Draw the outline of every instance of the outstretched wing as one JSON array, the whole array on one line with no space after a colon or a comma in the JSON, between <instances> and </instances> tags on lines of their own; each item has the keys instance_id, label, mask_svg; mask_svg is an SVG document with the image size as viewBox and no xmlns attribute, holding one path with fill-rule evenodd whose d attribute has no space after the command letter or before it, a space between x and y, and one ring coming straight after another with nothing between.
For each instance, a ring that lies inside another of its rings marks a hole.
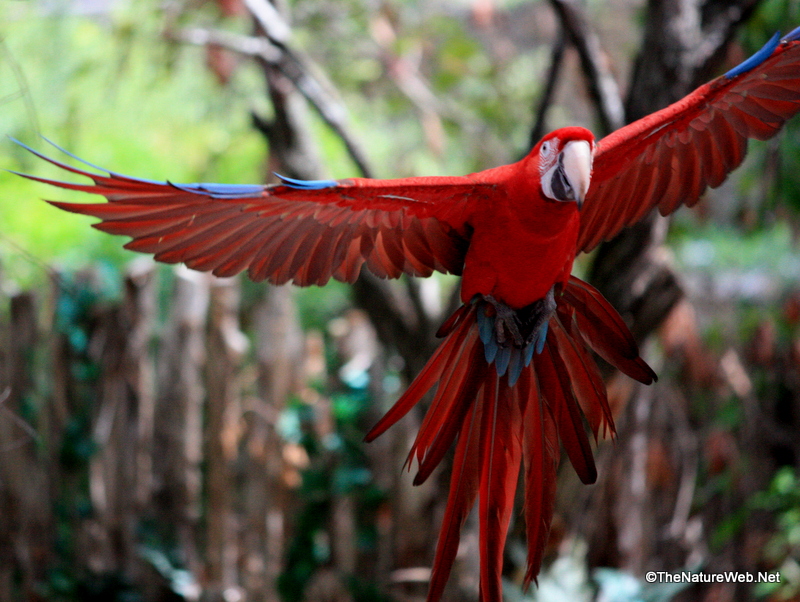
<instances>
[{"instance_id":1,"label":"outstretched wing","mask_svg":"<svg viewBox=\"0 0 800 602\"><path fill-rule=\"evenodd\" d=\"M800 110L800 28L780 40L777 34L755 55L731 71L704 85L676 103L620 129L599 141L595 158L591 184L582 212L578 250L588 251L639 220L655 207L665 216L684 204L690 206L696 203L706 188L719 186L730 172L741 164L745 156L749 137L764 140L776 134L784 122Z\"/></svg>"},{"instance_id":2,"label":"outstretched wing","mask_svg":"<svg viewBox=\"0 0 800 602\"><path fill-rule=\"evenodd\" d=\"M114 173L96 174L58 162L26 147L38 156L70 172L91 178L95 184L76 184L20 174L37 181L64 188L106 196L109 202L91 204L50 202L61 209L101 219L93 226L105 232L133 237L125 248L155 255L156 260L168 263L185 263L188 267L226 277L246 270L253 280L282 284L291 281L298 285L324 284L332 277L345 282L355 281L363 264L378 277L398 278L402 273L428 277L434 270L460 275L471 233L467 221L473 201L479 202L491 192L491 186L469 177L435 177L388 180L365 179L304 181L284 177L281 185L263 186L204 184L183 185L137 179Z\"/></svg>"}]
</instances>

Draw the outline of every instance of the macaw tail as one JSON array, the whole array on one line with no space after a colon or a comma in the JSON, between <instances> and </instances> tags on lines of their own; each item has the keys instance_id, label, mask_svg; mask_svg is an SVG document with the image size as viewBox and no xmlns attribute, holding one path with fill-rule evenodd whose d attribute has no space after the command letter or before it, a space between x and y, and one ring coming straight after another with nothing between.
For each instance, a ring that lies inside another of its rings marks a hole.
<instances>
[{"instance_id":1,"label":"macaw tail","mask_svg":"<svg viewBox=\"0 0 800 602\"><path fill-rule=\"evenodd\" d=\"M406 461L408 467L415 458L420 466L413 484L424 483L457 437L448 501L436 551L427 600L437 602L441 597L458 549L461 529L478 496L479 500L480 602L500 602L503 551L513 508L520 469L524 469L525 513L528 547L526 586L537 577L549 533L554 504L560 440L576 472L584 483L594 483L597 473L583 418L596 439L601 432L615 434L604 383L590 352L594 352L626 374L648 385L657 377L640 356L636 343L619 315L594 287L572 277L557 296L556 312L549 318L547 340L530 342L538 352L516 373L488 362L481 336L481 323L493 317L494 308L480 298L459 308L439 330L444 341L403 395L365 438L371 442L407 413L435 384L439 385Z\"/></svg>"}]
</instances>

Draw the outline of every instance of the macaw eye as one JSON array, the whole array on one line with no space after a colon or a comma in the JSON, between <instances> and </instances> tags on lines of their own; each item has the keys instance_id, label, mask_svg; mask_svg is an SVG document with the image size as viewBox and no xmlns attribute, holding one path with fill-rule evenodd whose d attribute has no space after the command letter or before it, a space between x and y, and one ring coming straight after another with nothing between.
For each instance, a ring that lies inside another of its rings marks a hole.
<instances>
[{"instance_id":1,"label":"macaw eye","mask_svg":"<svg viewBox=\"0 0 800 602\"><path fill-rule=\"evenodd\" d=\"M558 147L558 138L551 138L541 143L539 154L539 167L542 174L550 167L555 159L556 152Z\"/></svg>"}]
</instances>

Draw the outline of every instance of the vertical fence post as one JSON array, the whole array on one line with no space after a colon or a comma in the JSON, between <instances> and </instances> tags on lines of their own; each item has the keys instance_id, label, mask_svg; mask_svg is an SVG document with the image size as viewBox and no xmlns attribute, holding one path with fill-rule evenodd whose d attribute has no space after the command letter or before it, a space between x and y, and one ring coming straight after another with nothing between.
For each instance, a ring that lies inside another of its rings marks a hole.
<instances>
[{"instance_id":1,"label":"vertical fence post","mask_svg":"<svg viewBox=\"0 0 800 602\"><path fill-rule=\"evenodd\" d=\"M133 574L137 566L137 527L142 509L141 490L149 481L149 473L142 475L142 456L150 451L152 437L142 430L142 419L152 425L153 397L149 345L154 320L155 306L154 266L149 260L133 263L125 275L123 300L118 304L102 305L96 310L97 322L90 339L89 351L100 371L93 404L92 438L96 449L89 462L89 488L93 511L83 528L85 547L80 553L95 573L110 573Z\"/></svg>"},{"instance_id":2,"label":"vertical fence post","mask_svg":"<svg viewBox=\"0 0 800 602\"><path fill-rule=\"evenodd\" d=\"M291 512L291 496L285 480L285 468L282 443L276 429L277 420L289 397L298 391L301 383L303 352L303 336L298 321L291 287L265 287L263 298L256 307L253 315L257 368L257 396L248 400L243 466L244 537L242 545L246 559L243 580L252 599L275 602L279 600L275 584L282 569L285 552L287 514Z\"/></svg>"},{"instance_id":3,"label":"vertical fence post","mask_svg":"<svg viewBox=\"0 0 800 602\"><path fill-rule=\"evenodd\" d=\"M18 570L22 576L21 593L25 600L40 600L36 585L44 580L52 549L48 544L51 524L46 463L41 461L36 439L21 424L27 424L29 428L37 429L40 409L34 390L33 366L38 334L36 307L37 303L33 293L25 292L11 297L8 331L6 372L0 394L4 400L0 420L0 534L3 543L0 547L0 562L11 571ZM12 576L6 574L1 581L8 582Z\"/></svg>"},{"instance_id":4,"label":"vertical fence post","mask_svg":"<svg viewBox=\"0 0 800 602\"><path fill-rule=\"evenodd\" d=\"M208 580L207 600L229 600L238 588L236 525L233 470L240 436L241 396L240 367L249 343L239 327L240 284L237 278L213 279L211 290L207 345L206 384L208 395L205 430L206 454L206 576Z\"/></svg>"},{"instance_id":5,"label":"vertical fence post","mask_svg":"<svg viewBox=\"0 0 800 602\"><path fill-rule=\"evenodd\" d=\"M201 564L198 557L198 524L201 504L202 412L205 391L202 372L205 362L205 326L209 303L209 276L183 268L177 268L167 328L159 355L157 370L158 391L154 416L153 445L153 495L154 513L162 523L158 525L164 541L182 555L181 561L196 575L200 572Z\"/></svg>"},{"instance_id":6,"label":"vertical fence post","mask_svg":"<svg viewBox=\"0 0 800 602\"><path fill-rule=\"evenodd\" d=\"M155 414L155 386L154 359L151 345L153 340L157 309L157 275L154 263L148 257L134 262L128 267L124 283L125 287L124 310L130 325L127 335L127 382L138 398L138 403L135 426L137 443L135 463L135 504L137 513L141 514L145 510L150 498L152 487L154 418Z\"/></svg>"}]
</instances>

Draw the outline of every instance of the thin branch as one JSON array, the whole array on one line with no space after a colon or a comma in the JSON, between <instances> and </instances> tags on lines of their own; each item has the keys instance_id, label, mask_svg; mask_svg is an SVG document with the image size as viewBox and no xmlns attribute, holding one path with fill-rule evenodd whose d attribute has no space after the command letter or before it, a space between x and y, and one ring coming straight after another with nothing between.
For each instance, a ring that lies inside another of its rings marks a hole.
<instances>
[{"instance_id":1,"label":"thin branch","mask_svg":"<svg viewBox=\"0 0 800 602\"><path fill-rule=\"evenodd\" d=\"M307 55L287 45L291 32L289 24L268 0L245 0L245 4L261 30L269 41L281 50L281 58L277 61L270 61L265 57L260 57L280 70L312 105L327 124L343 142L351 158L364 177L372 177L372 172L365 154L346 127L346 111L334 92L335 88L325 77L321 70L312 68L313 62Z\"/></svg>"},{"instance_id":2,"label":"thin branch","mask_svg":"<svg viewBox=\"0 0 800 602\"><path fill-rule=\"evenodd\" d=\"M274 72L278 72L293 84L344 142L363 175L369 177L371 171L345 126L346 112L323 74L312 68L313 62L285 45L290 33L274 34L283 30L279 22L286 23L272 5L264 11L265 0L245 0L263 35L252 39L263 40L261 47L237 38L211 35L217 43L236 51L251 49L250 55L263 62L273 102L277 115L271 124L255 118L256 125L271 139L277 138L289 141L289 145L271 145L285 167L292 165L294 151L305 157L303 177L316 177L313 166L308 163L309 148L298 148L302 134L301 124L293 117L293 110L281 93L281 85ZM414 298L412 284L406 292L364 271L353 286L354 301L366 311L384 343L396 347L406 362L406 369L410 377L422 368L422 362L432 344L431 330L418 298ZM274 58L273 51L278 51L280 56Z\"/></svg>"},{"instance_id":3,"label":"thin branch","mask_svg":"<svg viewBox=\"0 0 800 602\"><path fill-rule=\"evenodd\" d=\"M396 50L396 33L388 18L384 16L378 16L372 19L370 29L371 36L380 49L380 58L386 72L401 93L405 95L419 113L428 146L435 154L441 154L443 150L444 133L441 116L445 112L445 108L433 91L419 69L421 57L421 53L398 54ZM415 60L409 59L408 54L417 55Z\"/></svg>"},{"instance_id":4,"label":"thin branch","mask_svg":"<svg viewBox=\"0 0 800 602\"><path fill-rule=\"evenodd\" d=\"M343 142L351 158L363 177L373 177L373 172L369 165L366 155L349 131L346 124L346 112L343 105L331 94L327 90L317 77L311 75L306 60L291 50L285 49L281 61L274 65L296 86L298 90L311 104L325 122Z\"/></svg>"},{"instance_id":5,"label":"thin branch","mask_svg":"<svg viewBox=\"0 0 800 602\"><path fill-rule=\"evenodd\" d=\"M244 4L266 36L273 43L282 47L288 42L291 35L291 29L288 23L276 8L275 6L266 0L244 0Z\"/></svg>"},{"instance_id":6,"label":"thin branch","mask_svg":"<svg viewBox=\"0 0 800 602\"><path fill-rule=\"evenodd\" d=\"M171 38L182 42L200 46L216 46L252 58L259 58L271 63L277 63L281 57L283 51L265 38L251 36L220 30L197 28L187 28L170 35Z\"/></svg>"},{"instance_id":7,"label":"thin branch","mask_svg":"<svg viewBox=\"0 0 800 602\"><path fill-rule=\"evenodd\" d=\"M282 45L276 44L271 38L248 36L225 31L200 28L187 28L170 35L173 39L196 45L214 45L262 61L283 73L314 108L323 120L343 142L351 158L363 177L372 177L372 172L365 154L346 126L346 112L343 106L333 93L328 91L332 85L320 82L320 76L311 75L307 60L296 52Z\"/></svg>"},{"instance_id":8,"label":"thin branch","mask_svg":"<svg viewBox=\"0 0 800 602\"><path fill-rule=\"evenodd\" d=\"M551 61L546 80L544 91L539 99L534 126L531 131L529 146L528 150L534 147L546 132L546 117L548 109L552 103L560 74L567 41L565 32L562 26L553 45L551 55Z\"/></svg>"},{"instance_id":9,"label":"thin branch","mask_svg":"<svg viewBox=\"0 0 800 602\"><path fill-rule=\"evenodd\" d=\"M582 69L587 79L590 94L597 108L602 132L606 134L623 126L625 122L624 108L619 88L609 69L607 57L600 45L599 39L589 25L582 8L573 0L550 0L550 3L558 15L562 25L579 54Z\"/></svg>"}]
</instances>

